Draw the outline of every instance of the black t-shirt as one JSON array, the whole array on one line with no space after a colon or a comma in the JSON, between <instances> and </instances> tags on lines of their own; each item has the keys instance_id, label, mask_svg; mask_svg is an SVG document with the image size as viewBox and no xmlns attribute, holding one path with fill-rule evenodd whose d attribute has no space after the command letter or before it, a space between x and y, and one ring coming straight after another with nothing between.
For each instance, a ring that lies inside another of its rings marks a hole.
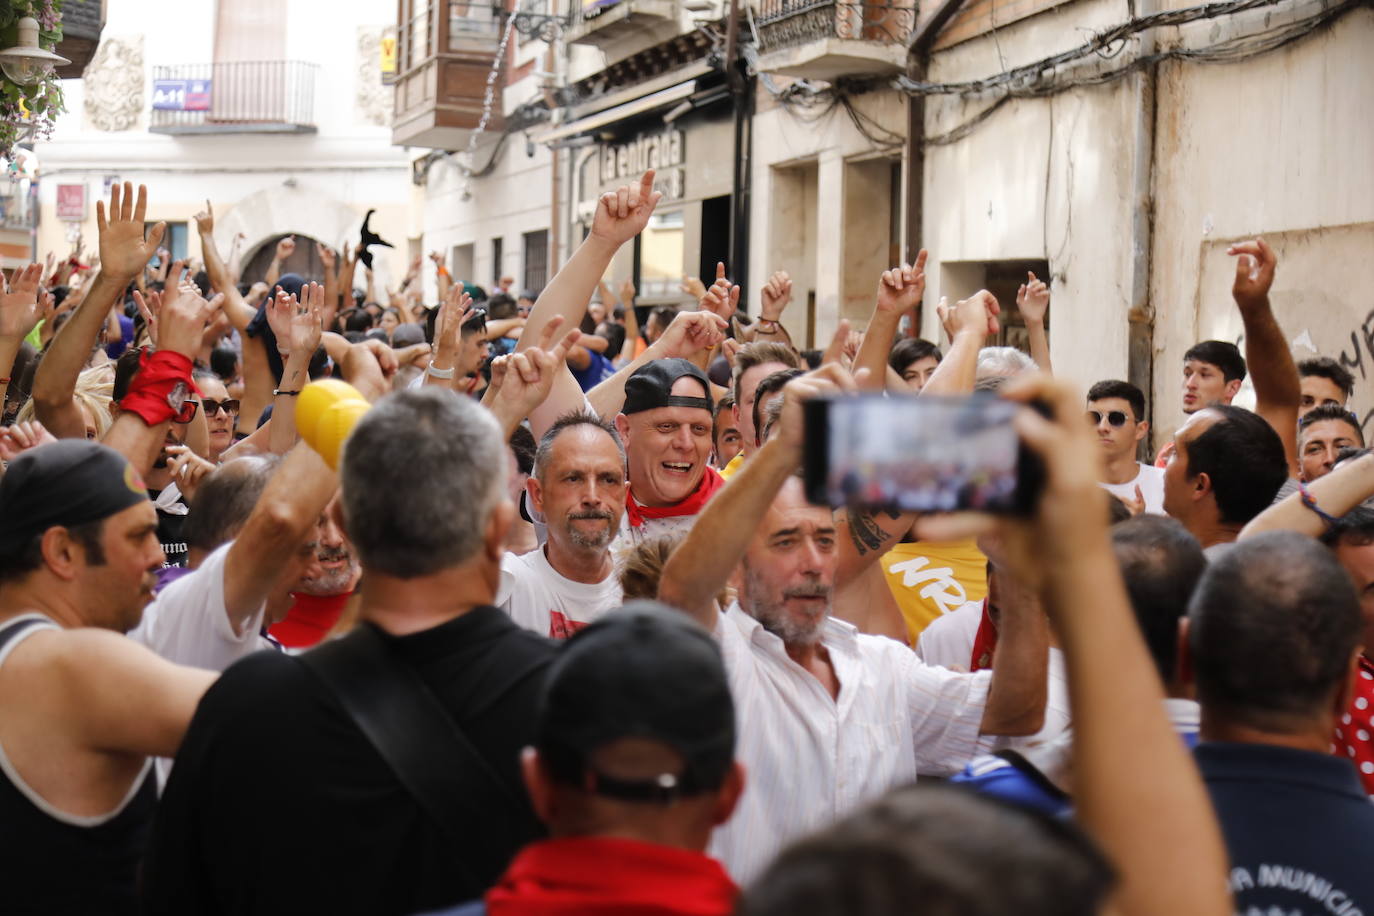
<instances>
[{"instance_id":1,"label":"black t-shirt","mask_svg":"<svg viewBox=\"0 0 1374 916\"><path fill-rule=\"evenodd\" d=\"M1313 916L1374 911L1374 869L1369 861L1374 844L1374 806L1363 791L1351 762L1341 757L1268 745L1211 742L1198 745L1194 753L1216 809L1231 859L1230 884L1237 912Z\"/></svg>"},{"instance_id":2,"label":"black t-shirt","mask_svg":"<svg viewBox=\"0 0 1374 916\"><path fill-rule=\"evenodd\" d=\"M406 791L321 681L298 658L261 651L231 666L201 701L181 748L159 810L145 866L145 909L150 914L223 913L342 913L409 914L477 898L500 876L491 873L474 887L453 864L489 842L482 824L473 824L466 843L454 845ZM404 660L412 665L520 804L508 813L520 846L542 834L519 777L519 751L533 740L538 693L557 644L520 628L497 608L483 607L430 630L403 637L383 636Z\"/></svg>"},{"instance_id":3,"label":"black t-shirt","mask_svg":"<svg viewBox=\"0 0 1374 916\"><path fill-rule=\"evenodd\" d=\"M182 567L187 563L188 546L184 539L183 530L186 517L185 513L178 514L157 508L158 526L157 534L165 556L164 566L169 567L173 566ZM148 493L150 500L156 501L162 491L149 490ZM178 497L178 503L182 506L186 505L184 497Z\"/></svg>"}]
</instances>

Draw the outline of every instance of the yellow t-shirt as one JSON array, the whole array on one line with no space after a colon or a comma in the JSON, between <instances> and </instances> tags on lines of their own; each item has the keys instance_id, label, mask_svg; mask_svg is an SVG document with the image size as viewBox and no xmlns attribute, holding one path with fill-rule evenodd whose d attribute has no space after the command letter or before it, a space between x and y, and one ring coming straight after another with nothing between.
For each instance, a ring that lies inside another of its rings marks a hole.
<instances>
[{"instance_id":1,"label":"yellow t-shirt","mask_svg":"<svg viewBox=\"0 0 1374 916\"><path fill-rule=\"evenodd\" d=\"M987 593L986 569L987 560L972 538L953 542L923 542L899 544L881 559L884 576L907 624L911 645L915 644L922 630L941 614L952 612L968 602L983 600Z\"/></svg>"},{"instance_id":2,"label":"yellow t-shirt","mask_svg":"<svg viewBox=\"0 0 1374 916\"><path fill-rule=\"evenodd\" d=\"M741 451L723 468L719 471L721 477L727 480L731 478L740 468L744 460L744 455Z\"/></svg>"}]
</instances>

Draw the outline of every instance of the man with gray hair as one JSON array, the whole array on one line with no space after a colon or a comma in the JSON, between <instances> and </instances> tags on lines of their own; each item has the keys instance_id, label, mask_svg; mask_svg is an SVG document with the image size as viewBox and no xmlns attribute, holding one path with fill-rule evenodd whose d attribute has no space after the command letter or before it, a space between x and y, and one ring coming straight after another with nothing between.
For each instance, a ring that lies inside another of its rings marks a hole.
<instances>
[{"instance_id":1,"label":"man with gray hair","mask_svg":"<svg viewBox=\"0 0 1374 916\"><path fill-rule=\"evenodd\" d=\"M526 494L532 509L546 521L548 541L541 547L522 555L506 553L501 565L501 585L496 603L523 627L562 640L622 603L622 591L609 546L620 530L628 485L625 450L613 425L592 414L578 412L562 416L543 436L536 451L533 475L526 481Z\"/></svg>"},{"instance_id":2,"label":"man with gray hair","mask_svg":"<svg viewBox=\"0 0 1374 916\"><path fill-rule=\"evenodd\" d=\"M269 911L409 914L473 899L495 882L517 850L542 832L521 785L518 764L521 748L533 743L539 688L557 646L518 627L493 604L513 506L506 494L505 442L495 417L471 400L431 388L389 394L361 418L346 441L341 462L340 518L363 568L359 627L301 656L259 652L231 666L198 708L165 793L144 867L144 903L147 914Z\"/></svg>"}]
</instances>

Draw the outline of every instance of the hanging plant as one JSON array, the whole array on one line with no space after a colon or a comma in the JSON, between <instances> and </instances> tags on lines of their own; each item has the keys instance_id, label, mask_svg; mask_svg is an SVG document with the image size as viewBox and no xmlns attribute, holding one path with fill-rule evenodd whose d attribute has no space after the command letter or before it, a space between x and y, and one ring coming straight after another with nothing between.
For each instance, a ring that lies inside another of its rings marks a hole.
<instances>
[{"instance_id":1,"label":"hanging plant","mask_svg":"<svg viewBox=\"0 0 1374 916\"><path fill-rule=\"evenodd\" d=\"M32 85L19 85L0 72L0 156L8 158L15 143L37 138L44 139L50 135L57 118L65 109L59 78L55 72L49 72ZM32 16L39 24L39 45L46 50L53 50L62 37L61 15L63 0L0 0L0 49L17 44L17 21L26 16Z\"/></svg>"}]
</instances>

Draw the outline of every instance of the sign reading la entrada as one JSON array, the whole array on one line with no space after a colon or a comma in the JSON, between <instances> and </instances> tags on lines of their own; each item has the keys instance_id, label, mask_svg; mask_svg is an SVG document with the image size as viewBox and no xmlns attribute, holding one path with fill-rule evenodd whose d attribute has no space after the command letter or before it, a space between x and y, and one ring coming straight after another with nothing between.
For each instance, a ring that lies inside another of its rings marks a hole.
<instances>
[{"instance_id":1,"label":"sign reading la entrada","mask_svg":"<svg viewBox=\"0 0 1374 916\"><path fill-rule=\"evenodd\" d=\"M634 181L648 168L657 171L655 186L663 195L665 200L678 200L684 196L684 139L682 131L671 127L658 133L642 134L628 143L605 143L600 145L600 180L603 187Z\"/></svg>"}]
</instances>

